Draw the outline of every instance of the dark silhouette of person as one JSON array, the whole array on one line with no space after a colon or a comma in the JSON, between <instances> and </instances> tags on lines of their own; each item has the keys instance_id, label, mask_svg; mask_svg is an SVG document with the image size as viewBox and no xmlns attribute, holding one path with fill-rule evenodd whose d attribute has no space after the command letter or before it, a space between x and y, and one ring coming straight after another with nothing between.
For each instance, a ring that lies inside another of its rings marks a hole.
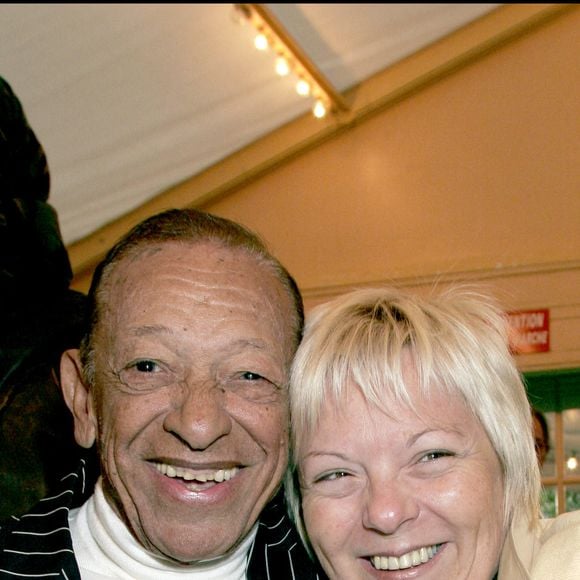
<instances>
[{"instance_id":1,"label":"dark silhouette of person","mask_svg":"<svg viewBox=\"0 0 580 580\"><path fill-rule=\"evenodd\" d=\"M76 464L80 450L74 442L71 416L63 401L58 382L58 371L61 352L78 344L84 327L85 295L70 289L72 271L68 255L61 236L56 210L49 204L50 177L46 154L28 122L20 101L6 81L0 77L0 518L25 511L48 493L69 464Z\"/></svg>"},{"instance_id":2,"label":"dark silhouette of person","mask_svg":"<svg viewBox=\"0 0 580 580\"><path fill-rule=\"evenodd\" d=\"M542 467L550 448L549 432L547 422L545 416L538 409L532 409L533 423L533 432L536 452L540 468Z\"/></svg>"}]
</instances>

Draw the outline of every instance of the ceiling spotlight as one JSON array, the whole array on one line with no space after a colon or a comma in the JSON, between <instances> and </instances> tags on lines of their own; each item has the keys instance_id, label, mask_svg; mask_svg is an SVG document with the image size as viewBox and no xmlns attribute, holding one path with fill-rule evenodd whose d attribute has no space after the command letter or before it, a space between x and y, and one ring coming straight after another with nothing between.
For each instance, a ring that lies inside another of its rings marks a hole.
<instances>
[{"instance_id":1,"label":"ceiling spotlight","mask_svg":"<svg viewBox=\"0 0 580 580\"><path fill-rule=\"evenodd\" d=\"M268 39L265 34L261 33L260 33L255 37L254 42L254 46L259 50L264 51L268 49L269 44Z\"/></svg>"},{"instance_id":2,"label":"ceiling spotlight","mask_svg":"<svg viewBox=\"0 0 580 580\"><path fill-rule=\"evenodd\" d=\"M349 107L341 95L301 48L270 10L263 4L235 4L235 8L239 16L252 24L258 34L254 40L255 48L264 51L268 49L277 56L275 67L276 73L281 76L292 74L299 80L296 84L296 92L301 96L311 96L316 102L313 107L313 113L316 118L323 118L330 112L347 111Z\"/></svg>"},{"instance_id":3,"label":"ceiling spotlight","mask_svg":"<svg viewBox=\"0 0 580 580\"><path fill-rule=\"evenodd\" d=\"M280 76L287 76L290 72L290 67L287 60L282 55L276 59L275 67L276 73Z\"/></svg>"},{"instance_id":4,"label":"ceiling spotlight","mask_svg":"<svg viewBox=\"0 0 580 580\"><path fill-rule=\"evenodd\" d=\"M305 97L309 95L311 90L310 84L305 80L304 79L300 79L296 84L296 92L301 96L305 96Z\"/></svg>"},{"instance_id":5,"label":"ceiling spotlight","mask_svg":"<svg viewBox=\"0 0 580 580\"><path fill-rule=\"evenodd\" d=\"M325 117L327 113L327 108L324 103L320 100L317 100L313 108L313 115L317 118L319 119Z\"/></svg>"}]
</instances>

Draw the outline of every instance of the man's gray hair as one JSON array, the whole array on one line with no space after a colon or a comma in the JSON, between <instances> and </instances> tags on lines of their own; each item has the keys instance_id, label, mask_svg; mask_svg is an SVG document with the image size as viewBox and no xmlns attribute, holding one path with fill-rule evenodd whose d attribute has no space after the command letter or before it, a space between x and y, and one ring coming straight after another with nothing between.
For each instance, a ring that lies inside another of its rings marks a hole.
<instances>
[{"instance_id":1,"label":"man's gray hair","mask_svg":"<svg viewBox=\"0 0 580 580\"><path fill-rule=\"evenodd\" d=\"M298 346L302 335L304 320L304 315L302 298L296 282L286 269L269 251L258 235L242 225L231 220L191 208L173 209L154 215L138 224L113 246L95 270L89 292L88 328L80 348L84 377L88 385L94 384L94 351L93 344L97 327L101 318L107 291L108 281L117 264L125 259L134 257L154 245L173 242L189 244L212 242L227 248L243 250L256 259L257 263L271 269L274 276L278 279L292 301L293 313L294 349Z\"/></svg>"}]
</instances>

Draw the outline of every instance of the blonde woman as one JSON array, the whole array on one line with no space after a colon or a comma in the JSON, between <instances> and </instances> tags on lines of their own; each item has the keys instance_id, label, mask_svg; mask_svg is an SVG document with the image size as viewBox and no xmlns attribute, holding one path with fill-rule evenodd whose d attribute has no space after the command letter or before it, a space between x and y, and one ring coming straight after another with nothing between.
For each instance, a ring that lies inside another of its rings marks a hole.
<instances>
[{"instance_id":1,"label":"blonde woman","mask_svg":"<svg viewBox=\"0 0 580 580\"><path fill-rule=\"evenodd\" d=\"M350 580L376 579L469 580L571 580L580 578L580 514L568 514L552 521L539 519L540 476L534 448L530 408L522 381L508 349L505 317L499 307L488 297L463 288L425 299L389 287L356 291L319 307L310 317L292 369L290 394L293 452L287 488L289 502L303 539L331 579Z\"/></svg>"}]
</instances>

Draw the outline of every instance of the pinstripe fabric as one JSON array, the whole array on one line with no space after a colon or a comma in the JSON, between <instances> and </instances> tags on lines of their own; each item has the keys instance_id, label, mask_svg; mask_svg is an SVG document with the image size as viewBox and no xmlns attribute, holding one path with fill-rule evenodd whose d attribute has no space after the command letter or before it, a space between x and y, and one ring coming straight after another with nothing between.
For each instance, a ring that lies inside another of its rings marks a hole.
<instances>
[{"instance_id":1,"label":"pinstripe fabric","mask_svg":"<svg viewBox=\"0 0 580 580\"><path fill-rule=\"evenodd\" d=\"M323 580L327 578L310 559L303 546L296 530L288 517L282 493L279 493L276 497L267 507L260 518L257 535L251 552L247 574L248 580Z\"/></svg>"},{"instance_id":2,"label":"pinstripe fabric","mask_svg":"<svg viewBox=\"0 0 580 580\"><path fill-rule=\"evenodd\" d=\"M62 479L63 489L58 494L41 500L29 513L2 523L0 530L0 579L33 578L80 580L80 576L73 553L71 536L68 525L68 511L87 497L92 487L87 486L85 463L83 459L79 470L69 474Z\"/></svg>"},{"instance_id":3,"label":"pinstripe fabric","mask_svg":"<svg viewBox=\"0 0 580 580\"><path fill-rule=\"evenodd\" d=\"M78 471L67 475L62 481L64 489L56 495L39 502L32 511L22 516L3 522L0 527L0 580L32 579L51 579L80 580L80 574L74 555L68 521L69 510L82 504L92 491L94 482L87 480L86 462L83 460ZM322 580L324 576L318 575L286 513L281 492L265 509L259 523L259 527L249 560L247 575L249 580Z\"/></svg>"}]
</instances>

